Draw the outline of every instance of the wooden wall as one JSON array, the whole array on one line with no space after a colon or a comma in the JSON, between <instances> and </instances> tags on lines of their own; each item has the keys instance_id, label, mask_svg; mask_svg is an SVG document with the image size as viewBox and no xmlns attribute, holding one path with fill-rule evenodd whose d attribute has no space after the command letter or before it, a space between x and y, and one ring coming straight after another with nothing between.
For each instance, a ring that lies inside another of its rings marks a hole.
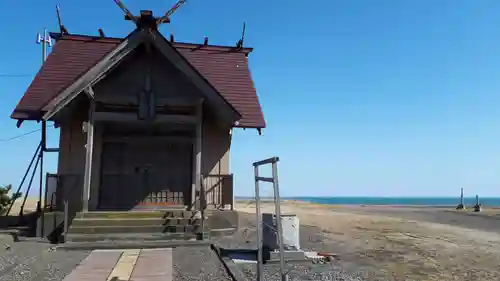
<instances>
[{"instance_id":1,"label":"wooden wall","mask_svg":"<svg viewBox=\"0 0 500 281\"><path fill-rule=\"evenodd\" d=\"M136 101L137 96L144 88L145 76L148 66L143 47L139 47L136 51L128 57L119 65L104 79L94 86L94 91L96 94L96 100L108 101L111 100L123 99L129 101ZM157 103L160 103L162 98L180 98L193 101L203 97L203 93L189 81L187 77L180 73L175 66L157 51L153 51L151 82L152 89L157 99ZM137 105L137 102L132 103Z\"/></svg>"},{"instance_id":2,"label":"wooden wall","mask_svg":"<svg viewBox=\"0 0 500 281\"><path fill-rule=\"evenodd\" d=\"M86 136L82 129L82 123L87 120L88 112L88 106L80 103L79 106L75 106L73 111L69 114L65 114L65 118L60 121L60 134L58 162L58 168L57 172L59 177L57 196L57 207L62 209L64 198L67 198L72 208L78 209L81 205L81 198L85 165L85 151Z\"/></svg>"},{"instance_id":3,"label":"wooden wall","mask_svg":"<svg viewBox=\"0 0 500 281\"><path fill-rule=\"evenodd\" d=\"M80 190L73 192L81 195L85 165L85 149L86 135L82 130L82 123L88 118L88 105L79 107L60 121L61 128L58 173L61 177L74 178L82 182L77 184ZM124 100L128 103L135 100L137 93L143 89L144 83L144 72L146 68L146 61L142 58L141 47L136 52L113 70L109 75L93 87L96 95L96 100L106 102ZM209 112L204 112L203 122L202 161L202 175L230 174L230 149L231 141L230 128L220 128L210 116ZM165 98L176 98L195 101L203 97L202 93L183 76L179 73L175 67L160 54L155 54L152 70L152 88L158 99ZM102 147L103 137L106 133L102 124L95 124L93 161L89 208L94 210L98 204ZM67 189L72 188L69 183L64 183L61 188ZM221 189L215 189L210 192L220 193ZM213 194L207 197L213 198L218 196ZM77 195L74 200L79 200ZM75 185L74 181L71 186Z\"/></svg>"}]
</instances>

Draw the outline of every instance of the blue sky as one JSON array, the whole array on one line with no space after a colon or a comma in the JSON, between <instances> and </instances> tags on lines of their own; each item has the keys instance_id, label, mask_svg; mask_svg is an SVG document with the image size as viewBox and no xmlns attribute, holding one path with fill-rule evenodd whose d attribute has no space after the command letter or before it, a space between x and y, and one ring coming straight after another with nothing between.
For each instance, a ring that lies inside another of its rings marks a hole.
<instances>
[{"instance_id":1,"label":"blue sky","mask_svg":"<svg viewBox=\"0 0 500 281\"><path fill-rule=\"evenodd\" d=\"M237 130L234 135L231 164L236 180L236 195L251 195L253 187L251 162L272 156L280 156L279 176L283 195L338 196L458 196L460 187L465 188L466 195L500 196L500 110L500 78L500 0L424 0L416 1L394 0L265 1L191 0L172 17L173 23L162 28L165 35L173 31L177 41L202 42L205 35L214 44L234 44L240 35L242 22L247 22L246 45L256 48L249 58L252 72L268 125L260 137L255 130ZM1 92L0 109L0 140L36 129L39 125L26 123L19 130L8 116L40 67L41 47L35 44L36 34L45 27L56 32L55 4L60 4L64 23L72 33L97 34L97 28L103 28L107 36L126 36L133 26L122 19L123 15L111 0L96 1L45 0L41 1L0 1L1 26L11 26L2 31L0 74L20 74L24 77L0 77ZM35 133L13 141L0 141L0 183L18 184L39 139L39 134ZM141 9L153 9L158 15L173 4L174 0L127 0L126 4L134 13ZM50 155L45 168L55 173L57 156ZM49 144L57 147L57 130L50 129ZM271 195L271 188L264 188L264 195Z\"/></svg>"}]
</instances>

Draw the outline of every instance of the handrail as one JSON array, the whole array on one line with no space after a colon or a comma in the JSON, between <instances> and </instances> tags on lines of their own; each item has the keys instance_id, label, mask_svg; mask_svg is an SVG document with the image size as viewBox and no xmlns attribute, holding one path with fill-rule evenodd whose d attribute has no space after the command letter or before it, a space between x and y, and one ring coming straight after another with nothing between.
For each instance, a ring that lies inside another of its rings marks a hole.
<instances>
[{"instance_id":1,"label":"handrail","mask_svg":"<svg viewBox=\"0 0 500 281\"><path fill-rule=\"evenodd\" d=\"M43 142L40 142L34 154L26 171L22 179L20 184L19 184L18 188L14 194L19 194L20 191L32 166L35 159L39 154L39 150L41 149L42 143ZM15 202L18 198L14 198L14 199L11 203L7 211L4 216L8 216ZM24 203L21 207L22 210L24 207ZM36 171L36 166L35 169Z\"/></svg>"}]
</instances>

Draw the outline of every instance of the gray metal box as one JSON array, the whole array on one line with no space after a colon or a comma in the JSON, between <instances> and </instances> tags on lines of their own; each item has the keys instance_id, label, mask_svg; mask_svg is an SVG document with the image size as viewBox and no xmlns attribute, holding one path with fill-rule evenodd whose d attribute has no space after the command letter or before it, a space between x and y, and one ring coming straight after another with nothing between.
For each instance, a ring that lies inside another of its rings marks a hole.
<instances>
[{"instance_id":1,"label":"gray metal box","mask_svg":"<svg viewBox=\"0 0 500 281\"><path fill-rule=\"evenodd\" d=\"M300 240L299 230L300 226L299 222L299 218L294 214L282 214L281 217L283 233L284 250L300 250L300 245L299 238ZM279 243L277 231L276 220L276 216L272 213L262 213L263 245L264 247L268 247L271 251L275 250L279 250Z\"/></svg>"}]
</instances>

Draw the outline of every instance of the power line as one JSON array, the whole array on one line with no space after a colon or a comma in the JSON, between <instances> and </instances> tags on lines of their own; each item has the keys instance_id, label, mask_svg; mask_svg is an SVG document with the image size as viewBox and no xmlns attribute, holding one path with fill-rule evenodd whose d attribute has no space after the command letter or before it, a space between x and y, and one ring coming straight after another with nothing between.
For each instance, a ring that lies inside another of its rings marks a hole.
<instances>
[{"instance_id":1,"label":"power line","mask_svg":"<svg viewBox=\"0 0 500 281\"><path fill-rule=\"evenodd\" d=\"M12 74L4 73L0 73L0 78L7 77L5 78L20 77L30 77L33 75L25 74Z\"/></svg>"},{"instance_id":2,"label":"power line","mask_svg":"<svg viewBox=\"0 0 500 281\"><path fill-rule=\"evenodd\" d=\"M9 138L5 139L0 139L0 142L5 142L21 138L21 137L32 134L36 132L41 131L41 129L38 129L22 134Z\"/></svg>"}]
</instances>

